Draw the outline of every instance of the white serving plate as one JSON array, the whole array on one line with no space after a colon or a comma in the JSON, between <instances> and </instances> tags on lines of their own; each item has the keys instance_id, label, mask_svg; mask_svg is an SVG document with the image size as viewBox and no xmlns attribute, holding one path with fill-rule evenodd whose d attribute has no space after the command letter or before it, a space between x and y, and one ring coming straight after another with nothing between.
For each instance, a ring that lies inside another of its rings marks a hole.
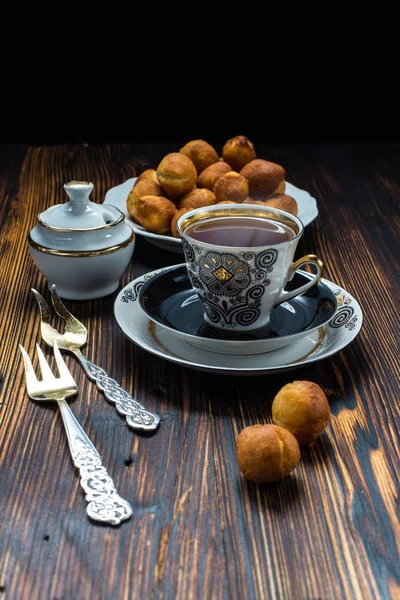
<instances>
[{"instance_id":1,"label":"white serving plate","mask_svg":"<svg viewBox=\"0 0 400 600\"><path fill-rule=\"evenodd\" d=\"M178 253L183 254L181 239L166 235L162 235L149 232L142 226L134 222L126 208L126 200L137 178L131 178L123 183L108 190L105 196L104 203L112 205L118 208L125 214L126 222L131 226L135 233L144 237L152 244L162 249ZM316 199L311 196L307 191L300 189L286 181L286 193L291 196L296 200L298 207L298 217L302 222L304 226L308 226L318 215L318 209Z\"/></svg>"}]
</instances>

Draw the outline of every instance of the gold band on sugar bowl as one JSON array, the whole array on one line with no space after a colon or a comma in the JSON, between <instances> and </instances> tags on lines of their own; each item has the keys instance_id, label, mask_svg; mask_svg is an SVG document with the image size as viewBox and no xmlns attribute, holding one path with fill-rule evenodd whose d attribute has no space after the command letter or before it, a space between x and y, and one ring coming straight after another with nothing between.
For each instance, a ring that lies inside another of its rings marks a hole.
<instances>
[{"instance_id":1,"label":"gold band on sugar bowl","mask_svg":"<svg viewBox=\"0 0 400 600\"><path fill-rule=\"evenodd\" d=\"M30 234L28 234L28 244L34 249L43 253L58 256L77 258L75 257L92 257L105 255L117 252L117 251L122 250L131 244L136 236L133 230L132 233L127 240L119 244L102 249L97 250L81 251L58 250L46 247L39 244L33 240Z\"/></svg>"},{"instance_id":2,"label":"gold band on sugar bowl","mask_svg":"<svg viewBox=\"0 0 400 600\"><path fill-rule=\"evenodd\" d=\"M53 226L48 224L42 220L40 214L37 215L37 220L40 226L51 231L64 233L79 232L90 232L97 231L110 228L115 226L121 223L125 218L125 216L118 208L114 207L121 215L115 220L96 227L88 228L65 228Z\"/></svg>"}]
</instances>

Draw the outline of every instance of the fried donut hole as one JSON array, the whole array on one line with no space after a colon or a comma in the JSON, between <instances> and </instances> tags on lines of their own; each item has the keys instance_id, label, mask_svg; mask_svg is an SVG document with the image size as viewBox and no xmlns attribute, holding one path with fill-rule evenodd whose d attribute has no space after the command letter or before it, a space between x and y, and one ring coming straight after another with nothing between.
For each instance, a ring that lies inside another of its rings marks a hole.
<instances>
[{"instance_id":1,"label":"fried donut hole","mask_svg":"<svg viewBox=\"0 0 400 600\"><path fill-rule=\"evenodd\" d=\"M127 197L126 206L129 213L134 220L138 223L137 210L137 200L141 197L146 195L159 196L165 196L165 192L161 186L157 183L150 179L144 179L140 181L137 181Z\"/></svg>"},{"instance_id":2,"label":"fried donut hole","mask_svg":"<svg viewBox=\"0 0 400 600\"><path fill-rule=\"evenodd\" d=\"M245 204L255 204L263 206L268 206L282 210L287 212L297 217L298 211L298 206L296 200L292 197L288 195L284 194L274 194L265 200L256 200L250 197L245 199L242 203Z\"/></svg>"},{"instance_id":3,"label":"fried donut hole","mask_svg":"<svg viewBox=\"0 0 400 600\"><path fill-rule=\"evenodd\" d=\"M274 192L274 194L284 194L286 190L286 182L284 179L278 186Z\"/></svg>"},{"instance_id":4,"label":"fried donut hole","mask_svg":"<svg viewBox=\"0 0 400 600\"><path fill-rule=\"evenodd\" d=\"M128 195L126 202L126 207L128 212L134 221L138 223L139 222L137 216L137 198L133 195L132 190L131 191Z\"/></svg>"},{"instance_id":5,"label":"fried donut hole","mask_svg":"<svg viewBox=\"0 0 400 600\"><path fill-rule=\"evenodd\" d=\"M239 171L248 163L256 158L256 153L253 145L247 137L243 136L236 136L236 137L229 139L225 144L222 150L222 156L225 162L229 164L234 171Z\"/></svg>"},{"instance_id":6,"label":"fried donut hole","mask_svg":"<svg viewBox=\"0 0 400 600\"><path fill-rule=\"evenodd\" d=\"M295 216L299 215L298 214L298 206L296 200L292 196L285 194L274 194L265 201L265 205L285 211Z\"/></svg>"},{"instance_id":7,"label":"fried donut hole","mask_svg":"<svg viewBox=\"0 0 400 600\"><path fill-rule=\"evenodd\" d=\"M148 195L165 196L165 191L159 183L151 179L142 179L144 180L137 181L131 191L132 196L135 198L140 198L141 196Z\"/></svg>"},{"instance_id":8,"label":"fried donut hole","mask_svg":"<svg viewBox=\"0 0 400 600\"><path fill-rule=\"evenodd\" d=\"M234 171L230 171L218 179L214 187L214 192L217 202L228 201L240 203L248 197L249 193L249 185L247 179L242 175Z\"/></svg>"},{"instance_id":9,"label":"fried donut hole","mask_svg":"<svg viewBox=\"0 0 400 600\"><path fill-rule=\"evenodd\" d=\"M215 148L205 141L200 139L190 141L181 148L179 151L193 161L198 175L205 169L212 164L216 163L219 159L218 153L216 152Z\"/></svg>"},{"instance_id":10,"label":"fried donut hole","mask_svg":"<svg viewBox=\"0 0 400 600\"><path fill-rule=\"evenodd\" d=\"M249 181L249 194L251 198L263 200L275 192L285 179L285 170L281 165L262 159L254 159L244 166L240 172Z\"/></svg>"},{"instance_id":11,"label":"fried donut hole","mask_svg":"<svg viewBox=\"0 0 400 600\"><path fill-rule=\"evenodd\" d=\"M298 441L300 446L311 446L320 434L326 427L328 423L330 415L330 407L325 393L318 384L308 381L295 381L287 384L281 388L275 397L272 406L272 414L273 422L277 425L284 428L292 433Z\"/></svg>"},{"instance_id":12,"label":"fried donut hole","mask_svg":"<svg viewBox=\"0 0 400 600\"><path fill-rule=\"evenodd\" d=\"M145 180L144 179L153 181L158 184L157 174L155 169L147 169L141 173L137 178L135 186L139 181Z\"/></svg>"},{"instance_id":13,"label":"fried donut hole","mask_svg":"<svg viewBox=\"0 0 400 600\"><path fill-rule=\"evenodd\" d=\"M179 232L177 228L177 222L181 215L185 214L185 213L190 211L192 209L186 208L182 208L180 209L175 211L174 217L172 218L171 225L171 233L173 237L180 238L180 236Z\"/></svg>"},{"instance_id":14,"label":"fried donut hole","mask_svg":"<svg viewBox=\"0 0 400 600\"><path fill-rule=\"evenodd\" d=\"M153 195L140 196L137 201L136 212L139 223L149 232L160 234L169 234L171 223L176 210L175 204L167 198Z\"/></svg>"},{"instance_id":15,"label":"fried donut hole","mask_svg":"<svg viewBox=\"0 0 400 600\"><path fill-rule=\"evenodd\" d=\"M175 200L185 193L189 191L195 187L197 178L197 173L194 163L186 156L179 152L173 152L166 155L159 164L156 171L158 180L160 184L165 190L170 200Z\"/></svg>"},{"instance_id":16,"label":"fried donut hole","mask_svg":"<svg viewBox=\"0 0 400 600\"><path fill-rule=\"evenodd\" d=\"M250 197L248 197L241 203L244 204L252 204L265 205L265 201L257 200Z\"/></svg>"},{"instance_id":17,"label":"fried donut hole","mask_svg":"<svg viewBox=\"0 0 400 600\"><path fill-rule=\"evenodd\" d=\"M197 186L200 188L206 188L213 191L214 187L216 183L219 178L232 170L229 164L223 161L218 162L214 163L208 167L198 176L197 181Z\"/></svg>"},{"instance_id":18,"label":"fried donut hole","mask_svg":"<svg viewBox=\"0 0 400 600\"><path fill-rule=\"evenodd\" d=\"M178 208L184 208L193 209L212 205L216 203L216 197L214 193L206 188L195 188L181 197L178 202Z\"/></svg>"},{"instance_id":19,"label":"fried donut hole","mask_svg":"<svg viewBox=\"0 0 400 600\"><path fill-rule=\"evenodd\" d=\"M273 482L281 480L292 472L300 459L300 449L296 438L287 430L279 426L267 424L263 425L259 424L244 428L237 437L236 448L237 460L240 469L245 478L256 483Z\"/></svg>"}]
</instances>

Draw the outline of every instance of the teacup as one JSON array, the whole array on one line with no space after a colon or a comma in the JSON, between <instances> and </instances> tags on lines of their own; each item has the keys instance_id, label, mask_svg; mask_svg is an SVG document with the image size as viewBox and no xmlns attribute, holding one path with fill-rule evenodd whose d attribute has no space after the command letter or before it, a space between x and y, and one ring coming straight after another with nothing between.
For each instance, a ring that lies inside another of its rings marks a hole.
<instances>
[{"instance_id":1,"label":"teacup","mask_svg":"<svg viewBox=\"0 0 400 600\"><path fill-rule=\"evenodd\" d=\"M177 227L181 237L190 282L203 304L205 321L215 328L248 331L268 325L272 309L277 305L303 293L321 280L324 267L323 261L311 253L293 262L293 257L305 227L298 218L284 211L266 206L246 204L222 204L195 209L185 213L178 219ZM310 281L291 291L285 291L286 284L293 278L296 271L306 264L314 265L316 271Z\"/></svg>"}]
</instances>

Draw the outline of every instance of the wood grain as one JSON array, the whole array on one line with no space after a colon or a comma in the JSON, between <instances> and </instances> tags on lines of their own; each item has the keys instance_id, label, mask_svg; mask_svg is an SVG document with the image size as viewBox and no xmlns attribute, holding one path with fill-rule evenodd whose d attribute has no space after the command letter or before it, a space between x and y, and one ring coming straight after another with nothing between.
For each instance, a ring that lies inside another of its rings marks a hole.
<instances>
[{"instance_id":1,"label":"wood grain","mask_svg":"<svg viewBox=\"0 0 400 600\"><path fill-rule=\"evenodd\" d=\"M157 163L166 152L177 150L187 139L174 143L37 146L2 146L0 156L0 386L0 599L58 600L115 599L283 599L287 600L392 599L400 596L398 496L399 492L399 327L400 145L392 144L258 145L257 154L286 166L287 180L318 198L319 218L307 227L298 249L299 256L312 251L326 259L327 276L358 298L364 314L364 326L353 343L334 356L294 371L269 376L241 377L206 374L159 359L131 344L120 332L112 316L115 294L92 302L67 302L69 308L89 329L86 354L163 419L155 435L134 433L84 374L72 355L65 358L81 390L70 406L98 450L121 495L131 502L135 515L116 530L88 521L78 475L71 461L61 420L54 406L33 403L26 394L19 343L33 356L35 344L40 341L38 310L29 288L34 287L48 298L46 283L30 259L26 239L38 212L65 199L62 184L74 178L94 182L93 200L101 203L107 190ZM278 484L254 485L242 479L234 455L236 435L247 425L271 421L271 402L282 385L295 379L310 379L325 388L333 414L328 427L311 450L305 450L293 474ZM163 252L138 237L132 262L122 278L121 286L155 268L183 262L181 255Z\"/></svg>"}]
</instances>

